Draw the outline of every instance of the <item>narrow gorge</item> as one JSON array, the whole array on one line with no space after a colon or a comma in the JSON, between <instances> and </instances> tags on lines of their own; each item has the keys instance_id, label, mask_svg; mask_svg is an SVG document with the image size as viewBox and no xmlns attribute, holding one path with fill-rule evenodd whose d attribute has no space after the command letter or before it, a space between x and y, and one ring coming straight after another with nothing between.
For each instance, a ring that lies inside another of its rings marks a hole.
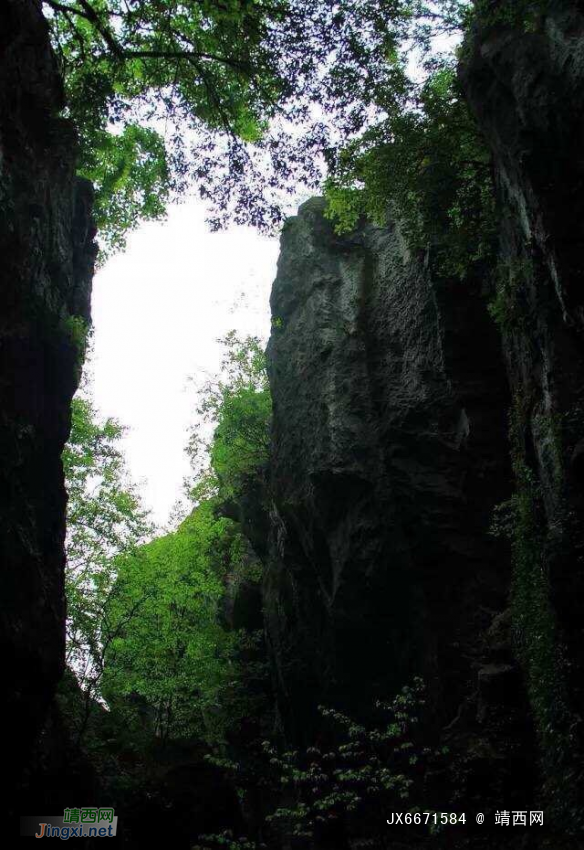
<instances>
[{"instance_id":1,"label":"narrow gorge","mask_svg":"<svg viewBox=\"0 0 584 850\"><path fill-rule=\"evenodd\" d=\"M75 801L115 806L119 819L118 841L129 849L153 838L186 848L208 847L200 836L232 831L222 846L247 850L357 850L361 848L543 848L569 850L584 847L583 715L584 711L584 305L584 159L584 10L576 0L532 4L480 2L459 51L457 81L486 146L495 210L490 250L458 274L443 260L450 249L438 236L416 246L394 203L381 224L361 215L355 227L340 233L322 197L306 200L282 228L266 358L272 404L269 449L260 474L243 476L212 515L231 522L244 550L245 578L222 577L221 626L228 634L246 630L260 637L238 650L244 690L255 709L225 733L219 752L186 735L156 753L147 786L115 784L117 770L142 763L135 752L97 764L72 732L58 690L65 671L65 489L61 456L71 425L71 401L80 379L96 249L92 184L76 174L77 136L64 110L63 85L38 0L5 0L0 9L0 369L2 392L1 449L2 643L5 659L11 817L58 813ZM387 825L392 812L467 812L466 823L429 830ZM348 768L368 777L360 802L343 807L342 770L333 759L344 752L356 757ZM494 813L544 811L544 827L501 826ZM318 772L331 783L329 804L313 793ZM377 725L378 702L388 707L395 727ZM301 783L272 781L269 765ZM102 701L97 722L113 740ZM267 767L259 767L261 740L269 741ZM514 12L527 5L534 14L519 25ZM311 834L297 828L310 810ZM371 753L368 761L352 751L354 744Z\"/></svg>"}]
</instances>

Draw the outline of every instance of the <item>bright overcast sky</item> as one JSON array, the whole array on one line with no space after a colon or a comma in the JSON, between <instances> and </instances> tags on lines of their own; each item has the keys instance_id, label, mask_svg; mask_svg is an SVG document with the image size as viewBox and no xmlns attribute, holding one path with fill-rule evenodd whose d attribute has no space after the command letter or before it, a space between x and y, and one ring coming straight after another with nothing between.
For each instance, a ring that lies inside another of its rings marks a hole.
<instances>
[{"instance_id":1,"label":"bright overcast sky","mask_svg":"<svg viewBox=\"0 0 584 850\"><path fill-rule=\"evenodd\" d=\"M130 472L140 486L145 505L153 510L155 521L165 525L174 502L181 496L182 481L189 469L184 449L196 399L190 376L199 380L218 371L222 350L216 339L232 329L267 338L269 330L269 295L276 268L278 239L263 237L250 228L239 227L212 234L205 223L205 208L199 201L190 202L171 208L167 221L146 224L130 237L126 251L110 260L96 275L93 294L94 347L93 368L95 401L101 414L115 417L130 429L124 444Z\"/></svg>"}]
</instances>

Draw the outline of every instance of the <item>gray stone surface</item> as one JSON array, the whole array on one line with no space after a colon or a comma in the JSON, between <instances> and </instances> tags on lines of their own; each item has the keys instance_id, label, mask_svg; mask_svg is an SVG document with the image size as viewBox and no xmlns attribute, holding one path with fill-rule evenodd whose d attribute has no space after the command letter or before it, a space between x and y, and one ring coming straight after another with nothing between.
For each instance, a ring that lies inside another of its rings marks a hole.
<instances>
[{"instance_id":1,"label":"gray stone surface","mask_svg":"<svg viewBox=\"0 0 584 850\"><path fill-rule=\"evenodd\" d=\"M323 201L313 198L285 228L271 302L274 325L268 351L274 407L272 471L272 551L264 589L267 626L284 727L294 738L309 734L317 703L337 704L362 714L369 710L375 696L387 696L417 672L429 682L437 723L448 723L476 688L482 634L506 604L510 564L487 533L493 507L508 494L509 476L506 419L509 400L498 340L478 282L445 280L433 273L430 254L410 255L396 226L361 225L351 236L337 236L323 214Z\"/></svg>"}]
</instances>

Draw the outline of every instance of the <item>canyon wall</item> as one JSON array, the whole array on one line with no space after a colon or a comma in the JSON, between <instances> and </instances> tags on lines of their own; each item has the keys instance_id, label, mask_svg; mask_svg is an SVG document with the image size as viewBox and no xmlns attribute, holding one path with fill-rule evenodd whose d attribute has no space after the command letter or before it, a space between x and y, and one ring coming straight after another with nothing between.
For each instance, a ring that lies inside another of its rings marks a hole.
<instances>
[{"instance_id":1,"label":"canyon wall","mask_svg":"<svg viewBox=\"0 0 584 850\"><path fill-rule=\"evenodd\" d=\"M396 224L380 227L365 223L348 236L338 236L324 216L324 201L313 199L286 225L272 298L273 328L268 351L274 415L272 465L272 549L264 587L264 606L283 730L297 742L314 734L316 705L336 705L364 718L377 698L386 698L417 674L428 684L434 723L459 737L476 771L489 775L488 765L507 752L510 761L525 758L529 735L523 732L513 746L522 694L521 675L508 643L508 592L511 571L508 548L488 534L495 506L510 497L511 483L507 422L509 392L497 329L487 311L481 276L463 282L439 276L430 251L410 254ZM499 728L487 744L486 728Z\"/></svg>"},{"instance_id":2,"label":"canyon wall","mask_svg":"<svg viewBox=\"0 0 584 850\"><path fill-rule=\"evenodd\" d=\"M317 704L337 705L365 718L376 696L387 696L416 673L427 682L431 715L439 738L450 745L456 765L464 764L467 806L481 799L545 807L557 838L582 833L583 595L584 508L583 291L584 17L575 3L523 4L521 22L514 4L484 4L461 55L460 81L492 153L500 224L498 258L462 282L442 276L430 250L411 253L394 221L384 228L363 223L350 235L338 236L325 218L323 201L313 198L286 225L271 303L273 326L268 352L274 406L270 551L264 586L264 609L281 729L287 738L300 744L315 734ZM503 535L496 539L490 532L493 523Z\"/></svg>"},{"instance_id":3,"label":"canyon wall","mask_svg":"<svg viewBox=\"0 0 584 850\"><path fill-rule=\"evenodd\" d=\"M39 3L29 0L5 0L0 9L0 337L1 418L0 423L0 557L2 573L2 607L0 638L4 667L6 722L11 735L8 746L17 761L13 772L10 758L8 775L27 784L30 778L32 753L50 718L52 699L64 665L65 606L63 582L66 497L60 455L69 432L71 399L79 378L89 314L90 287L95 256L94 229L91 219L91 186L75 177L76 138L70 123L59 116L64 106L62 87Z\"/></svg>"},{"instance_id":4,"label":"canyon wall","mask_svg":"<svg viewBox=\"0 0 584 850\"><path fill-rule=\"evenodd\" d=\"M583 254L584 246L584 16L578 3L564 1L530 4L522 27L509 25L485 13L468 38L460 78L491 151L501 216L499 261L493 280L493 311L499 324L511 393L510 439L515 478L514 557L510 595L515 648L522 665L538 742L538 757L544 799L557 818L579 830L583 828L582 719L584 708L584 624L581 611L584 587L584 465L584 325Z\"/></svg>"},{"instance_id":5,"label":"canyon wall","mask_svg":"<svg viewBox=\"0 0 584 850\"><path fill-rule=\"evenodd\" d=\"M411 252L394 220L381 228L364 222L351 235L337 236L319 199L313 199L286 225L272 300L273 328L268 352L274 411L268 543L262 522L250 521L250 539L266 563L263 608L280 731L286 739L302 746L318 732L317 704L334 705L366 719L376 698L388 697L417 674L426 681L432 734L450 746L468 809L489 799L511 808L532 803L575 832L582 828L582 735L584 654L582 632L584 469L584 296L581 284L584 234L584 17L576 3L557 0L519 26L490 14L499 4L487 4L463 50L460 80L492 153L500 216L500 247L497 262L462 281L443 276L430 249ZM80 376L95 252L90 186L75 177L75 135L63 112L63 94L39 1L5 0L0 9L0 379L2 389L0 523L3 605L0 634L6 673L7 725L21 814L30 788L48 786L56 774L74 776L69 765L60 764L63 735L52 701L63 670L65 614L63 583L66 498L60 456L69 431L70 402ZM497 516L511 540L488 533ZM38 766L39 757L58 766Z\"/></svg>"}]
</instances>

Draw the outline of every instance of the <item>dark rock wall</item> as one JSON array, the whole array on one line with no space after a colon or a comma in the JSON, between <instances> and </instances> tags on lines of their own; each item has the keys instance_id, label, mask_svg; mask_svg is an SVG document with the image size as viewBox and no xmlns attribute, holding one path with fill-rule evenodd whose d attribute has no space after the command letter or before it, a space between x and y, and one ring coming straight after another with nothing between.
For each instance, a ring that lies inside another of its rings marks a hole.
<instances>
[{"instance_id":1,"label":"dark rock wall","mask_svg":"<svg viewBox=\"0 0 584 850\"><path fill-rule=\"evenodd\" d=\"M508 391L496 328L488 315L480 282L444 280L433 272L431 255L410 256L396 227L362 226L350 236L338 237L323 215L323 202L315 198L304 205L284 229L278 272L272 295L273 330L268 351L274 410L272 473L272 550L264 591L266 617L284 728L295 738L311 733L314 707L323 702L366 714L375 697L388 696L417 672L430 684L436 721L445 725L453 721L469 699L476 702L480 670L491 661L482 638L506 606L510 559L487 534L494 506L510 494L507 428Z\"/></svg>"},{"instance_id":2,"label":"dark rock wall","mask_svg":"<svg viewBox=\"0 0 584 850\"><path fill-rule=\"evenodd\" d=\"M581 609L584 586L584 291L582 284L584 245L584 14L577 3L567 1L529 4L486 3L462 53L461 82L492 152L500 219L500 250L497 262L462 283L441 277L431 254L410 255L395 225L383 228L362 224L351 236L337 236L323 215L323 202L313 199L286 225L272 298L273 329L268 351L274 410L271 492L271 542L264 588L264 613L283 731L297 743L314 735L316 704L339 705L364 717L375 696L391 694L415 672L428 681L433 718L458 759L462 752L472 787L514 793L518 804L539 800L563 835L582 829L582 718L584 711L584 639ZM509 546L487 534L498 504L500 521L512 538Z\"/></svg>"},{"instance_id":3,"label":"dark rock wall","mask_svg":"<svg viewBox=\"0 0 584 850\"><path fill-rule=\"evenodd\" d=\"M582 718L584 711L584 642L582 608L584 585L584 467L582 463L584 440L584 15L581 4L573 2L534 3L522 27L511 28L487 13L468 41L461 77L470 103L492 151L501 215L501 250L496 282L496 303L512 396L511 423L512 451L521 516L515 518L515 562L511 592L514 639L524 670L539 741L539 751L546 801L566 823L582 824Z\"/></svg>"},{"instance_id":4,"label":"dark rock wall","mask_svg":"<svg viewBox=\"0 0 584 850\"><path fill-rule=\"evenodd\" d=\"M0 641L3 664L5 726L19 766L28 766L28 755L48 717L51 701L64 664L65 603L63 589L65 514L66 499L60 455L70 429L70 399L76 389L83 352L83 328L89 319L90 286L95 256L90 187L75 178L75 137L69 122L58 116L63 107L62 89L39 4L33 0L5 0L0 6L0 371L0 551L2 610L0 625Z\"/></svg>"}]
</instances>

